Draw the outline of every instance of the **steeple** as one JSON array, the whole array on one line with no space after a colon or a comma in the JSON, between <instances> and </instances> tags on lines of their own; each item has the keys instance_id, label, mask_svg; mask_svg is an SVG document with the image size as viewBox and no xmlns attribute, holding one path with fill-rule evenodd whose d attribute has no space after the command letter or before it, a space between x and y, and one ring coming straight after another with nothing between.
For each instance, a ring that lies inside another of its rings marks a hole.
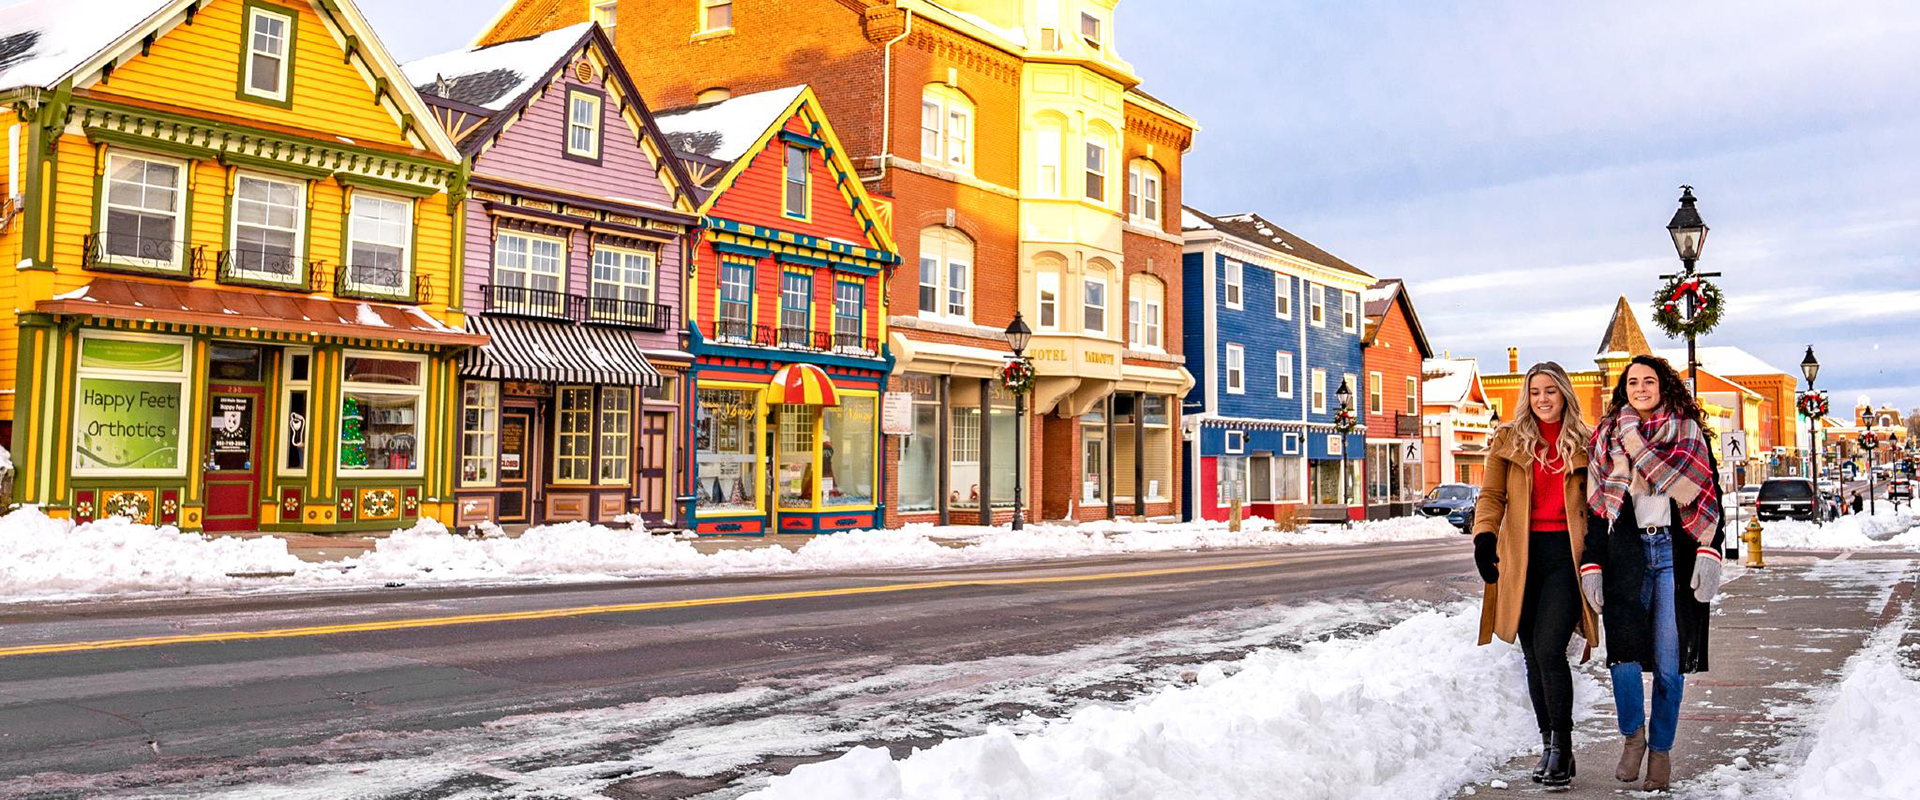
<instances>
[{"instance_id":1,"label":"steeple","mask_svg":"<svg viewBox=\"0 0 1920 800\"><path fill-rule=\"evenodd\" d=\"M1611 320L1608 325L1597 353L1602 356L1612 353L1624 353L1628 357L1649 354L1651 350L1625 296L1619 298Z\"/></svg>"}]
</instances>

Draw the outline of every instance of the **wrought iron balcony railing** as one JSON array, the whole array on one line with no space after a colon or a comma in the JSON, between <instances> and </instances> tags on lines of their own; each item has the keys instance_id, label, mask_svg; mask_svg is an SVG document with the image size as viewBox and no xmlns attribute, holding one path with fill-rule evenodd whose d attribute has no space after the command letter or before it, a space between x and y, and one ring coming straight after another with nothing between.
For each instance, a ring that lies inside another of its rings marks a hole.
<instances>
[{"instance_id":1,"label":"wrought iron balcony railing","mask_svg":"<svg viewBox=\"0 0 1920 800\"><path fill-rule=\"evenodd\" d=\"M386 267L350 264L339 267L334 273L334 294L341 297L412 303L430 303L433 297L433 282L429 275L409 275L407 270Z\"/></svg>"},{"instance_id":2,"label":"wrought iron balcony railing","mask_svg":"<svg viewBox=\"0 0 1920 800\"><path fill-rule=\"evenodd\" d=\"M673 307L648 302L607 297L589 297L573 296L573 319L586 322L626 326L655 331L666 331L672 327Z\"/></svg>"},{"instance_id":3,"label":"wrought iron balcony railing","mask_svg":"<svg viewBox=\"0 0 1920 800\"><path fill-rule=\"evenodd\" d=\"M83 241L83 266L92 270L129 272L190 280L204 277L208 265L213 259L206 258L204 247L194 246L187 242L106 232L86 234Z\"/></svg>"},{"instance_id":4,"label":"wrought iron balcony railing","mask_svg":"<svg viewBox=\"0 0 1920 800\"><path fill-rule=\"evenodd\" d=\"M278 289L297 292L317 293L324 289L327 273L323 262L306 260L291 254L268 253L259 251L223 250L215 256L215 278L221 283Z\"/></svg>"},{"instance_id":5,"label":"wrought iron balcony railing","mask_svg":"<svg viewBox=\"0 0 1920 800\"><path fill-rule=\"evenodd\" d=\"M482 285L483 311L487 313L553 319L569 319L572 306L568 295L557 291L493 284Z\"/></svg>"}]
</instances>

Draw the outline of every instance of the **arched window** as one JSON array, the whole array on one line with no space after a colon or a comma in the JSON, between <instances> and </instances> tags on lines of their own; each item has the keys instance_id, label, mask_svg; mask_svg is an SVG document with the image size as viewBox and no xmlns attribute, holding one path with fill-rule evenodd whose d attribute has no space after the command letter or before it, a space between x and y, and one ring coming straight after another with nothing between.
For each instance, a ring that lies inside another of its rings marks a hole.
<instances>
[{"instance_id":1,"label":"arched window","mask_svg":"<svg viewBox=\"0 0 1920 800\"><path fill-rule=\"evenodd\" d=\"M1163 316L1165 289L1160 280L1151 275L1136 274L1128 280L1128 346L1133 349L1158 350L1163 349Z\"/></svg>"},{"instance_id":2,"label":"arched window","mask_svg":"<svg viewBox=\"0 0 1920 800\"><path fill-rule=\"evenodd\" d=\"M1112 272L1111 265L1101 259L1093 259L1088 262L1083 278L1082 299L1084 333L1105 336L1109 330L1108 326Z\"/></svg>"},{"instance_id":3,"label":"arched window","mask_svg":"<svg viewBox=\"0 0 1920 800\"><path fill-rule=\"evenodd\" d=\"M1035 295L1036 299L1035 320L1037 327L1042 330L1057 330L1060 326L1060 314L1062 283L1066 262L1064 258L1056 253L1046 252L1035 256Z\"/></svg>"},{"instance_id":4,"label":"arched window","mask_svg":"<svg viewBox=\"0 0 1920 800\"><path fill-rule=\"evenodd\" d=\"M942 226L931 226L921 231L919 256L919 314L924 317L947 318L966 321L971 319L972 303L973 243L965 234L954 228Z\"/></svg>"},{"instance_id":5,"label":"arched window","mask_svg":"<svg viewBox=\"0 0 1920 800\"><path fill-rule=\"evenodd\" d=\"M1129 166L1128 178L1127 211L1129 218L1136 224L1157 229L1162 229L1161 207L1163 175L1159 167L1146 159L1135 159Z\"/></svg>"},{"instance_id":6,"label":"arched window","mask_svg":"<svg viewBox=\"0 0 1920 800\"><path fill-rule=\"evenodd\" d=\"M1035 194L1044 197L1062 197L1063 158L1066 142L1066 118L1056 113L1042 113L1036 118L1034 150L1035 175Z\"/></svg>"},{"instance_id":7,"label":"arched window","mask_svg":"<svg viewBox=\"0 0 1920 800\"><path fill-rule=\"evenodd\" d=\"M924 164L971 171L973 163L974 103L958 90L945 84L933 83L923 89L921 160Z\"/></svg>"}]
</instances>

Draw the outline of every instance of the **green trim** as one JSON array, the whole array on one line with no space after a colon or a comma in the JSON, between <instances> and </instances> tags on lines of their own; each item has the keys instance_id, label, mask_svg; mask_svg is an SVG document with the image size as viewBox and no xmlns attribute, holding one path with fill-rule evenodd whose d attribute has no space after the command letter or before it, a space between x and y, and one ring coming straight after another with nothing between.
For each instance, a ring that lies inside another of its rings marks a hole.
<instances>
[{"instance_id":1,"label":"green trim","mask_svg":"<svg viewBox=\"0 0 1920 800\"><path fill-rule=\"evenodd\" d=\"M773 251L726 242L715 241L710 244L716 252L760 258L771 255Z\"/></svg>"},{"instance_id":2,"label":"green trim","mask_svg":"<svg viewBox=\"0 0 1920 800\"><path fill-rule=\"evenodd\" d=\"M156 268L133 265L107 264L90 265L86 263L87 255L83 250L81 267L89 271L131 274L190 280L194 277L191 260L192 213L194 196L194 162L190 160L183 165L182 202L180 213L180 242L185 243L181 246L179 267L172 269ZM102 142L107 144L107 149L99 152L92 179L91 213L85 229L92 234L102 234L106 232L102 223L107 165L106 160L113 155L138 155L123 152L115 153L115 149L121 147L110 142Z\"/></svg>"},{"instance_id":3,"label":"green trim","mask_svg":"<svg viewBox=\"0 0 1920 800\"><path fill-rule=\"evenodd\" d=\"M355 165L367 164L370 170L374 164L384 161L425 170L429 175L451 180L458 170L458 163L430 157L400 153L325 139L237 125L115 102L97 97L88 97L73 106L83 116L82 123L89 126L96 124L92 116L96 114L100 120L111 120L137 126L165 123L177 126L187 138L223 145L232 140L283 143L310 148L308 153L287 152L288 159L303 156L308 161L316 160L312 151L339 156L338 160ZM384 167L377 171L393 171Z\"/></svg>"},{"instance_id":4,"label":"green trim","mask_svg":"<svg viewBox=\"0 0 1920 800\"><path fill-rule=\"evenodd\" d=\"M144 150L190 159L209 159L218 156L218 151L210 148L93 127L88 127L85 134L89 141L110 146Z\"/></svg>"},{"instance_id":5,"label":"green trim","mask_svg":"<svg viewBox=\"0 0 1920 800\"><path fill-rule=\"evenodd\" d=\"M56 145L63 132L71 101L71 84L64 84L49 95L36 93L44 102L35 110L24 104L14 106L28 133L28 155L25 161L27 171L22 192L23 207L21 221L23 227L22 256L18 270L53 270L50 251L44 258L41 251L50 249L40 233L43 223L51 239L58 216L47 195L53 188L47 184L47 175L58 171L58 151Z\"/></svg>"},{"instance_id":6,"label":"green trim","mask_svg":"<svg viewBox=\"0 0 1920 800\"><path fill-rule=\"evenodd\" d=\"M825 148L825 144L821 139L814 137L783 130L779 134L780 139L786 143L805 148L817 150Z\"/></svg>"},{"instance_id":7,"label":"green trim","mask_svg":"<svg viewBox=\"0 0 1920 800\"><path fill-rule=\"evenodd\" d=\"M297 49L297 40L300 15L295 9L259 0L246 0L243 4L239 46L239 61L236 79L236 99L244 102L286 109L292 109ZM251 54L251 40L253 13L256 9L286 17L288 27L283 54L285 65L285 83L281 88L285 99L279 100L263 97L249 93L247 85L248 61Z\"/></svg>"},{"instance_id":8,"label":"green trim","mask_svg":"<svg viewBox=\"0 0 1920 800\"><path fill-rule=\"evenodd\" d=\"M438 194L442 191L433 187L381 179L342 172L330 173L335 181L344 186L352 186L380 192L423 198Z\"/></svg>"},{"instance_id":9,"label":"green trim","mask_svg":"<svg viewBox=\"0 0 1920 800\"><path fill-rule=\"evenodd\" d=\"M702 224L712 229L750 236L774 242L789 243L842 255L864 258L886 264L898 264L900 259L899 254L847 243L827 240L801 233L709 216L701 219Z\"/></svg>"},{"instance_id":10,"label":"green trim","mask_svg":"<svg viewBox=\"0 0 1920 800\"><path fill-rule=\"evenodd\" d=\"M230 152L217 152L216 159L224 164L263 171L281 173L282 175L311 180L324 180L335 175L332 169L262 157Z\"/></svg>"}]
</instances>

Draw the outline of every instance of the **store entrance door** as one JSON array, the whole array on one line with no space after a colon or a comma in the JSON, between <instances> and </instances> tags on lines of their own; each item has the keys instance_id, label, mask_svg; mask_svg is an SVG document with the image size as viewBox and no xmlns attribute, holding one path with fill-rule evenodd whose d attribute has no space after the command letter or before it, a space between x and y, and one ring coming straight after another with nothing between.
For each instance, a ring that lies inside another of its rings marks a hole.
<instances>
[{"instance_id":1,"label":"store entrance door","mask_svg":"<svg viewBox=\"0 0 1920 800\"><path fill-rule=\"evenodd\" d=\"M496 517L501 522L528 522L533 499L531 487L537 486L536 472L539 462L537 447L538 435L534 429L535 409L530 406L509 406L503 408L501 413L499 447L499 483L502 490Z\"/></svg>"},{"instance_id":2,"label":"store entrance door","mask_svg":"<svg viewBox=\"0 0 1920 800\"><path fill-rule=\"evenodd\" d=\"M668 448L668 435L672 412L649 410L643 410L638 440L639 449L637 475L639 506L638 511L648 523L664 523L668 499L667 478L669 453Z\"/></svg>"},{"instance_id":3,"label":"store entrance door","mask_svg":"<svg viewBox=\"0 0 1920 800\"><path fill-rule=\"evenodd\" d=\"M204 530L211 532L245 531L257 529L260 470L260 439L259 422L263 389L256 386L214 385L210 387L210 406L206 452L204 457L206 505L203 521Z\"/></svg>"}]
</instances>

